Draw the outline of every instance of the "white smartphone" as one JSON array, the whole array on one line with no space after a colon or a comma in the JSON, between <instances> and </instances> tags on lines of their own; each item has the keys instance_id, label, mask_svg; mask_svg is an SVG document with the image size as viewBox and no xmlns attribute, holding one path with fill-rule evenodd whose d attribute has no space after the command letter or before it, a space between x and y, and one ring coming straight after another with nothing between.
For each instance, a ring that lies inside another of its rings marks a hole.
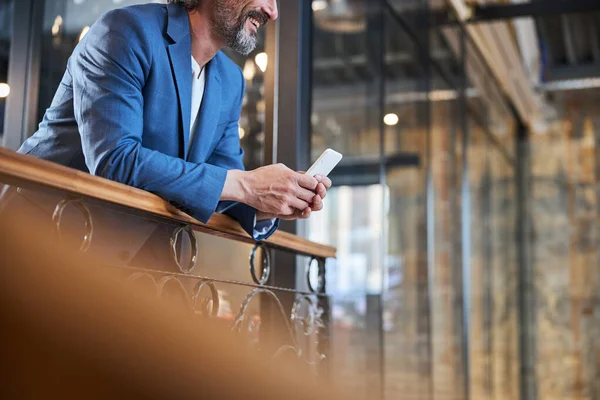
<instances>
[{"instance_id":1,"label":"white smartphone","mask_svg":"<svg viewBox=\"0 0 600 400\"><path fill-rule=\"evenodd\" d=\"M307 175L312 176L319 175L327 177L336 166L340 162L343 157L341 154L331 149L326 149L322 154L309 169L306 173Z\"/></svg>"}]
</instances>

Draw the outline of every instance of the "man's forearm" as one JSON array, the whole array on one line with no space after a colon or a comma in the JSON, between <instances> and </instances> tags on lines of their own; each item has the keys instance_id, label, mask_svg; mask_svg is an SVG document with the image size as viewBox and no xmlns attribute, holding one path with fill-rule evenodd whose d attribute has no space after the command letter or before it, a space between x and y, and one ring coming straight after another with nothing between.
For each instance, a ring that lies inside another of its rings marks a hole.
<instances>
[{"instance_id":1,"label":"man's forearm","mask_svg":"<svg viewBox=\"0 0 600 400\"><path fill-rule=\"evenodd\" d=\"M249 192L247 180L247 172L240 170L229 170L228 172L220 199L222 201L231 201L247 203Z\"/></svg>"}]
</instances>

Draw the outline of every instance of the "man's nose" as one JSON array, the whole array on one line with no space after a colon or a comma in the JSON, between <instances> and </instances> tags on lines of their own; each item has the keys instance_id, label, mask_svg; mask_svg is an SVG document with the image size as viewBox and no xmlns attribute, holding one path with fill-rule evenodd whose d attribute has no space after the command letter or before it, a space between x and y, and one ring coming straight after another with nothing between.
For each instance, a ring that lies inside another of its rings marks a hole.
<instances>
[{"instance_id":1,"label":"man's nose","mask_svg":"<svg viewBox=\"0 0 600 400\"><path fill-rule=\"evenodd\" d=\"M262 11L268 15L271 21L275 21L278 17L278 13L277 0L270 0L269 2L268 0L264 6L263 4Z\"/></svg>"}]
</instances>

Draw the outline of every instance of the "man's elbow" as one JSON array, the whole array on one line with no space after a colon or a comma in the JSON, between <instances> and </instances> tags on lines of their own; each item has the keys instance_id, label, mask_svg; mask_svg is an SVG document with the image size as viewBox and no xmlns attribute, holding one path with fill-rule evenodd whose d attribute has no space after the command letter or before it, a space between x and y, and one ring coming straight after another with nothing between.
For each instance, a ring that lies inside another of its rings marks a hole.
<instances>
[{"instance_id":1,"label":"man's elbow","mask_svg":"<svg viewBox=\"0 0 600 400\"><path fill-rule=\"evenodd\" d=\"M117 147L106 154L95 166L95 168L89 168L90 172L94 175L131 186L136 186L134 170L137 170L135 166L137 157L137 151L135 147L131 148L123 147Z\"/></svg>"}]
</instances>

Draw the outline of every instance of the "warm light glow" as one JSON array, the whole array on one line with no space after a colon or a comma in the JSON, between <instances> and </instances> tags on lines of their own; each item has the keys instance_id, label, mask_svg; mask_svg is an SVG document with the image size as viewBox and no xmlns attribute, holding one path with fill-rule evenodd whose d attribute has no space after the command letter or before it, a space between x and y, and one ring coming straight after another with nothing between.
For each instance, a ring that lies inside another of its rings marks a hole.
<instances>
[{"instance_id":1,"label":"warm light glow","mask_svg":"<svg viewBox=\"0 0 600 400\"><path fill-rule=\"evenodd\" d=\"M399 117L395 114L394 113L390 113L390 114L385 115L384 119L384 123L389 126L393 126L397 125L399 121Z\"/></svg>"},{"instance_id":2,"label":"warm light glow","mask_svg":"<svg viewBox=\"0 0 600 400\"><path fill-rule=\"evenodd\" d=\"M312 10L316 12L319 11L321 11L327 8L328 6L327 1L325 0L314 0L312 3Z\"/></svg>"},{"instance_id":3,"label":"warm light glow","mask_svg":"<svg viewBox=\"0 0 600 400\"><path fill-rule=\"evenodd\" d=\"M246 133L245 132L245 131L240 125L239 130L239 135L240 139L243 139L244 138Z\"/></svg>"},{"instance_id":4,"label":"warm light glow","mask_svg":"<svg viewBox=\"0 0 600 400\"><path fill-rule=\"evenodd\" d=\"M255 60L256 64L263 73L266 71L268 64L268 57L266 53L264 52L260 52L262 53L257 54L255 58Z\"/></svg>"},{"instance_id":5,"label":"warm light glow","mask_svg":"<svg viewBox=\"0 0 600 400\"><path fill-rule=\"evenodd\" d=\"M81 41L88 32L90 30L90 26L85 26L82 30L79 37L79 41Z\"/></svg>"},{"instance_id":6,"label":"warm light glow","mask_svg":"<svg viewBox=\"0 0 600 400\"><path fill-rule=\"evenodd\" d=\"M434 90L436 91L431 91L429 94L429 99L432 101L446 101L453 100L457 99L458 95L457 91L451 90Z\"/></svg>"},{"instance_id":7,"label":"warm light glow","mask_svg":"<svg viewBox=\"0 0 600 400\"><path fill-rule=\"evenodd\" d=\"M256 74L256 68L255 63L248 59L245 63L243 70L243 74L244 78L248 81L252 81L254 78Z\"/></svg>"},{"instance_id":8,"label":"warm light glow","mask_svg":"<svg viewBox=\"0 0 600 400\"><path fill-rule=\"evenodd\" d=\"M6 83L0 83L0 98L7 98L10 93L10 86Z\"/></svg>"},{"instance_id":9,"label":"warm light glow","mask_svg":"<svg viewBox=\"0 0 600 400\"><path fill-rule=\"evenodd\" d=\"M51 31L53 36L57 36L63 23L63 20L61 16L60 15L56 17L53 25Z\"/></svg>"}]
</instances>

